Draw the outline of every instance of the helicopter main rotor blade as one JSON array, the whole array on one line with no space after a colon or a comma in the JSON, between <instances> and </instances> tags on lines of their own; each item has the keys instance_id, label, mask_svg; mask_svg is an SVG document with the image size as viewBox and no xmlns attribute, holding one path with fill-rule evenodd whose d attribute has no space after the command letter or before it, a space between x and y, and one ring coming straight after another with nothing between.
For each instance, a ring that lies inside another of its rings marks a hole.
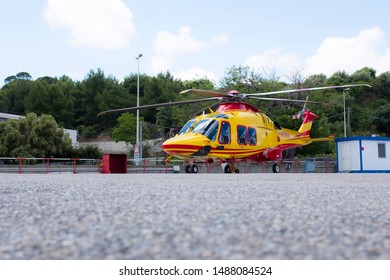
<instances>
[{"instance_id":1,"label":"helicopter main rotor blade","mask_svg":"<svg viewBox=\"0 0 390 280\"><path fill-rule=\"evenodd\" d=\"M287 101L291 102L306 103L320 104L321 102L305 100L290 99L278 98L273 98L261 97L251 96L247 96L248 99L264 100L271 101Z\"/></svg>"},{"instance_id":2,"label":"helicopter main rotor blade","mask_svg":"<svg viewBox=\"0 0 390 280\"><path fill-rule=\"evenodd\" d=\"M173 102L161 103L157 104L143 105L136 107L131 107L114 109L108 110L98 113L98 116L101 116L107 113L111 113L124 112L137 110L141 109L154 108L172 106L190 104L205 102L212 100L216 100L220 98L214 97L211 98L206 98L193 100L189 100Z\"/></svg>"},{"instance_id":3,"label":"helicopter main rotor blade","mask_svg":"<svg viewBox=\"0 0 390 280\"><path fill-rule=\"evenodd\" d=\"M288 90L275 91L271 92L257 93L246 94L244 95L248 97L251 96L258 96L273 95L283 93L303 92L310 91L321 90L330 89L347 88L363 86L367 87L371 87L370 85L366 84L353 84L349 85L333 86L318 87L308 88L304 88Z\"/></svg>"},{"instance_id":4,"label":"helicopter main rotor blade","mask_svg":"<svg viewBox=\"0 0 390 280\"><path fill-rule=\"evenodd\" d=\"M231 97L232 95L233 94L219 92L206 90L194 89L188 89L183 91L179 93L182 94L193 94L208 97Z\"/></svg>"}]
</instances>

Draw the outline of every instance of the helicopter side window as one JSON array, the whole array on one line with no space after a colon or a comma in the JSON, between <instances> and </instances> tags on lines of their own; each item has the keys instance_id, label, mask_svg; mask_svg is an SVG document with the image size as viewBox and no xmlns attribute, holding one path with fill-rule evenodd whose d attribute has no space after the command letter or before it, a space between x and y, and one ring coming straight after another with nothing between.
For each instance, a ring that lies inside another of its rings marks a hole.
<instances>
[{"instance_id":1,"label":"helicopter side window","mask_svg":"<svg viewBox=\"0 0 390 280\"><path fill-rule=\"evenodd\" d=\"M182 128L179 132L179 135L185 133L189 130L192 125L193 123L194 125L195 120L191 120L187 122Z\"/></svg>"},{"instance_id":2,"label":"helicopter side window","mask_svg":"<svg viewBox=\"0 0 390 280\"><path fill-rule=\"evenodd\" d=\"M238 139L237 140L238 144L242 145L246 145L247 143L247 130L245 126L239 125L237 127L237 135Z\"/></svg>"},{"instance_id":3,"label":"helicopter side window","mask_svg":"<svg viewBox=\"0 0 390 280\"><path fill-rule=\"evenodd\" d=\"M221 129L220 131L219 138L218 139L220 144L229 144L230 142L230 123L223 121L221 125Z\"/></svg>"},{"instance_id":4,"label":"helicopter side window","mask_svg":"<svg viewBox=\"0 0 390 280\"><path fill-rule=\"evenodd\" d=\"M252 145L256 145L257 143L257 136L255 128L251 127L248 128L249 140L249 144Z\"/></svg>"}]
</instances>

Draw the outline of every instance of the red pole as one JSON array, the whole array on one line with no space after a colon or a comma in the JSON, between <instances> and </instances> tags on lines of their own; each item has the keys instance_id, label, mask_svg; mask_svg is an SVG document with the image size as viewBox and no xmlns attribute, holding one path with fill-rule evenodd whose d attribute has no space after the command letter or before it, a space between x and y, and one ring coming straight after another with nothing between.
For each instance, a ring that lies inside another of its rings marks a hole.
<instances>
[{"instance_id":1,"label":"red pole","mask_svg":"<svg viewBox=\"0 0 390 280\"><path fill-rule=\"evenodd\" d=\"M18 158L19 162L19 174L22 174L23 173L22 168L22 162L23 158Z\"/></svg>"},{"instance_id":2,"label":"red pole","mask_svg":"<svg viewBox=\"0 0 390 280\"><path fill-rule=\"evenodd\" d=\"M50 170L50 159L48 158L44 158L45 161L46 159L46 174L48 174Z\"/></svg>"},{"instance_id":3,"label":"red pole","mask_svg":"<svg viewBox=\"0 0 390 280\"><path fill-rule=\"evenodd\" d=\"M76 159L73 159L73 168L74 166L73 174L76 174Z\"/></svg>"},{"instance_id":4,"label":"red pole","mask_svg":"<svg viewBox=\"0 0 390 280\"><path fill-rule=\"evenodd\" d=\"M146 158L144 158L143 161L143 173L146 173Z\"/></svg>"}]
</instances>

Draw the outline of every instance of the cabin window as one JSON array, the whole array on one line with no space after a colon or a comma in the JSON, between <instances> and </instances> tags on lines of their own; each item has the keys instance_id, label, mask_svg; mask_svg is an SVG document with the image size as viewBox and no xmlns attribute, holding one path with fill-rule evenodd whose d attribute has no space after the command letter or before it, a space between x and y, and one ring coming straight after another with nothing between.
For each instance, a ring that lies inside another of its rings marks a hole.
<instances>
[{"instance_id":1,"label":"cabin window","mask_svg":"<svg viewBox=\"0 0 390 280\"><path fill-rule=\"evenodd\" d=\"M212 141L214 141L216 140L216 136L218 131L219 122L215 120L213 120L207 127L204 134L206 137Z\"/></svg>"},{"instance_id":2,"label":"cabin window","mask_svg":"<svg viewBox=\"0 0 390 280\"><path fill-rule=\"evenodd\" d=\"M203 134L205 129L210 121L211 120L202 119L204 120L201 120L197 123L195 125L193 129L193 132L196 133Z\"/></svg>"},{"instance_id":3,"label":"cabin window","mask_svg":"<svg viewBox=\"0 0 390 280\"><path fill-rule=\"evenodd\" d=\"M207 119L205 120L200 120L195 126L193 130L194 133L198 133L203 135L207 137L211 140L215 140L216 138L217 133L218 129L218 125L219 125L218 121L211 119Z\"/></svg>"},{"instance_id":4,"label":"cabin window","mask_svg":"<svg viewBox=\"0 0 390 280\"><path fill-rule=\"evenodd\" d=\"M237 135L238 139L237 140L238 144L243 145L245 145L247 142L247 130L245 126L240 125L238 126L237 127Z\"/></svg>"},{"instance_id":5,"label":"cabin window","mask_svg":"<svg viewBox=\"0 0 390 280\"><path fill-rule=\"evenodd\" d=\"M249 140L249 144L252 145L256 145L257 143L257 136L255 128L251 127L249 127L248 130Z\"/></svg>"},{"instance_id":6,"label":"cabin window","mask_svg":"<svg viewBox=\"0 0 390 280\"><path fill-rule=\"evenodd\" d=\"M179 132L179 134L181 134L185 133L189 130L192 125L193 123L194 125L195 120L191 120L187 122L182 128Z\"/></svg>"},{"instance_id":7,"label":"cabin window","mask_svg":"<svg viewBox=\"0 0 390 280\"><path fill-rule=\"evenodd\" d=\"M381 158L386 158L386 147L385 143L378 143L378 157Z\"/></svg>"},{"instance_id":8,"label":"cabin window","mask_svg":"<svg viewBox=\"0 0 390 280\"><path fill-rule=\"evenodd\" d=\"M218 139L220 144L229 144L230 142L230 138L231 132L230 127L230 123L226 122L223 121L221 124L220 134L219 135L219 139Z\"/></svg>"}]
</instances>

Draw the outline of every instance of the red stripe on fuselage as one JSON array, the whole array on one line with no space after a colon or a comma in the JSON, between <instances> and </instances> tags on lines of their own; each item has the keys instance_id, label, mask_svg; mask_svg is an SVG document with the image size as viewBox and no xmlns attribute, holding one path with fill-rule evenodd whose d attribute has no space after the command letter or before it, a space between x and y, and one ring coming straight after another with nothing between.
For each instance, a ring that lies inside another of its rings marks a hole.
<instances>
[{"instance_id":1,"label":"red stripe on fuselage","mask_svg":"<svg viewBox=\"0 0 390 280\"><path fill-rule=\"evenodd\" d=\"M165 150L175 149L193 149L198 150L203 146L196 145L180 144L166 144L161 147Z\"/></svg>"}]
</instances>

